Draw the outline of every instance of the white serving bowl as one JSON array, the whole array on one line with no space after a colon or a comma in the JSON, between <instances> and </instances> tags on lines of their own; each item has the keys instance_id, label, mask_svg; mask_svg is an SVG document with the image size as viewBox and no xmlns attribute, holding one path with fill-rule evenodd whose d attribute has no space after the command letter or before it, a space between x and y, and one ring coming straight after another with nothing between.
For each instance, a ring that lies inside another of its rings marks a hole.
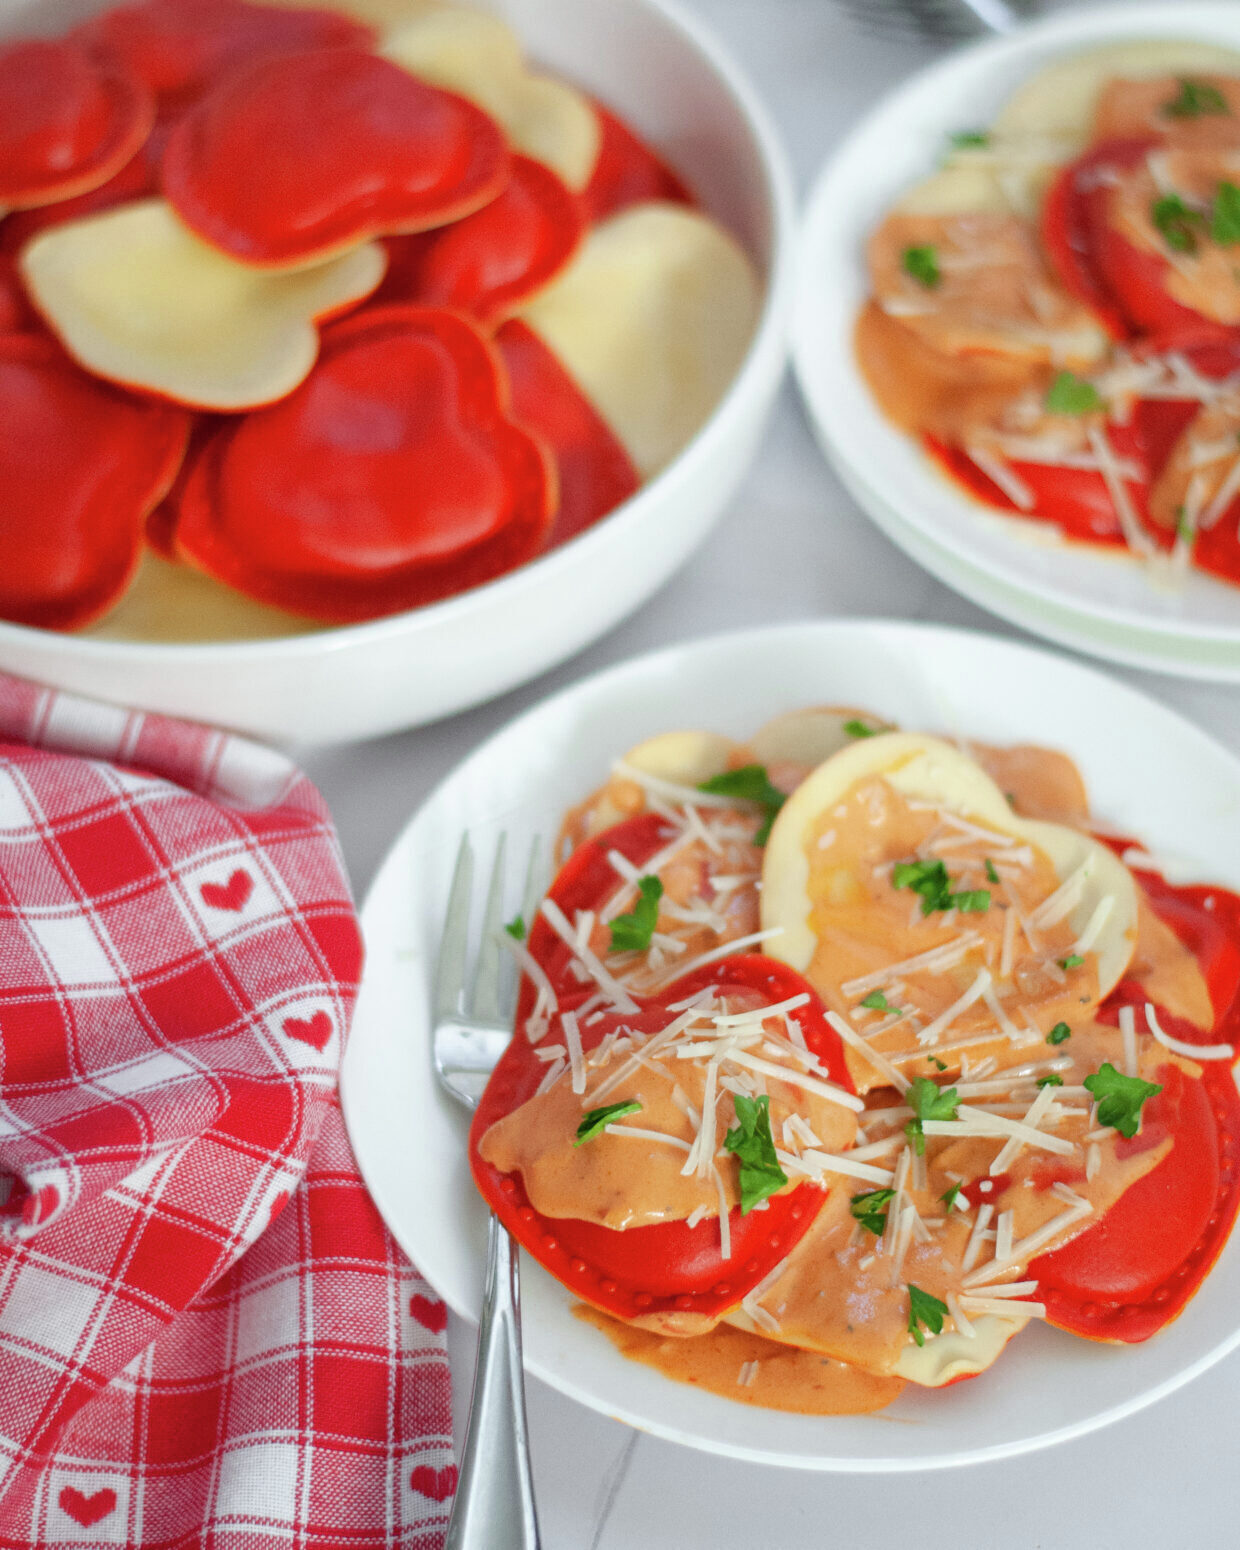
<instances>
[{"instance_id":1,"label":"white serving bowl","mask_svg":"<svg viewBox=\"0 0 1240 1550\"><path fill-rule=\"evenodd\" d=\"M666 0L476 0L510 19L533 57L608 102L668 155L708 211L735 234L758 266L764 286L755 337L732 385L705 426L669 467L620 507L568 544L483 587L427 607L370 623L271 639L193 645L116 641L42 631L0 622L0 669L102 699L219 724L271 739L327 743L363 738L434 720L499 694L572 655L645 601L707 535L751 461L783 370L794 214L792 181L779 140L748 82L699 23ZM56 33L100 5L0 2L5 32Z\"/></svg>"}]
</instances>

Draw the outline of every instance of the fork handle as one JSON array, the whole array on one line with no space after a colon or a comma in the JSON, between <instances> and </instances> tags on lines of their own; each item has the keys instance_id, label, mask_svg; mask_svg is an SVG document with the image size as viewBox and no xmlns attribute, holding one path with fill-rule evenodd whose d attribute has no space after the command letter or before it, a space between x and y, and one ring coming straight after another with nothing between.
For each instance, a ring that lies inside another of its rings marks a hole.
<instances>
[{"instance_id":1,"label":"fork handle","mask_svg":"<svg viewBox=\"0 0 1240 1550\"><path fill-rule=\"evenodd\" d=\"M455 1501L444 1550L541 1550L530 1467L525 1405L520 1326L519 1265L514 1241L492 1213L489 1223L486 1284L480 1324L475 1375Z\"/></svg>"}]
</instances>

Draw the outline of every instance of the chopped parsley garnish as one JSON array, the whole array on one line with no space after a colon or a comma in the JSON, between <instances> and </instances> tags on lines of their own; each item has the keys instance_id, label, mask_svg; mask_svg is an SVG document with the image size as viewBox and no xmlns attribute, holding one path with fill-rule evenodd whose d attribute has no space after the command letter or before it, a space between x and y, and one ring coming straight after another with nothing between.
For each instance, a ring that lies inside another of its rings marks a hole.
<instances>
[{"instance_id":1,"label":"chopped parsley garnish","mask_svg":"<svg viewBox=\"0 0 1240 1550\"><path fill-rule=\"evenodd\" d=\"M984 862L986 875L989 881L993 884L999 884L1000 878L991 859L987 857Z\"/></svg>"},{"instance_id":2,"label":"chopped parsley garnish","mask_svg":"<svg viewBox=\"0 0 1240 1550\"><path fill-rule=\"evenodd\" d=\"M850 1210L854 1219L876 1236L882 1236L887 1222L887 1209L896 1192L891 1188L883 1188L851 1196Z\"/></svg>"},{"instance_id":3,"label":"chopped parsley garnish","mask_svg":"<svg viewBox=\"0 0 1240 1550\"><path fill-rule=\"evenodd\" d=\"M1056 376L1045 394L1044 405L1049 413L1078 416L1101 409L1104 404L1095 386L1068 370L1062 370Z\"/></svg>"},{"instance_id":4,"label":"chopped parsley garnish","mask_svg":"<svg viewBox=\"0 0 1240 1550\"><path fill-rule=\"evenodd\" d=\"M1196 530L1194 525L1189 519L1185 507L1181 505L1176 508L1176 524L1175 531L1177 538L1187 543L1191 543L1195 539Z\"/></svg>"},{"instance_id":5,"label":"chopped parsley garnish","mask_svg":"<svg viewBox=\"0 0 1240 1550\"><path fill-rule=\"evenodd\" d=\"M754 843L760 846L765 844L775 817L786 800L786 795L771 784L765 766L755 764L724 772L699 783L697 789L706 793L731 797L755 803L764 809L766 818L754 836Z\"/></svg>"},{"instance_id":6,"label":"chopped parsley garnish","mask_svg":"<svg viewBox=\"0 0 1240 1550\"><path fill-rule=\"evenodd\" d=\"M882 991L876 990L868 995L859 1003L861 1007L872 1010L892 1012L896 1012L898 1008L890 1003Z\"/></svg>"},{"instance_id":7,"label":"chopped parsley garnish","mask_svg":"<svg viewBox=\"0 0 1240 1550\"><path fill-rule=\"evenodd\" d=\"M1162 115L1177 118L1193 118L1214 114L1226 114L1230 112L1223 94L1214 86L1206 82L1181 77L1178 83L1179 91L1178 96L1162 105L1161 111Z\"/></svg>"},{"instance_id":8,"label":"chopped parsley garnish","mask_svg":"<svg viewBox=\"0 0 1240 1550\"><path fill-rule=\"evenodd\" d=\"M1125 1138L1132 1138L1138 1132L1142 1106L1147 1100L1163 1090L1161 1084L1154 1084L1121 1073L1109 1062L1104 1062L1097 1073L1085 1078L1084 1085L1098 1104L1097 1118L1102 1125L1114 1128Z\"/></svg>"},{"instance_id":9,"label":"chopped parsley garnish","mask_svg":"<svg viewBox=\"0 0 1240 1550\"><path fill-rule=\"evenodd\" d=\"M924 1346L924 1336L919 1326L923 1326L933 1335L941 1334L944 1319L948 1312L947 1304L910 1283L908 1287L910 1305L908 1329L918 1347Z\"/></svg>"},{"instance_id":10,"label":"chopped parsley garnish","mask_svg":"<svg viewBox=\"0 0 1240 1550\"><path fill-rule=\"evenodd\" d=\"M902 258L902 269L911 277L925 288L934 288L940 284L942 277L938 263L936 249L930 245L923 246L911 246L905 249Z\"/></svg>"},{"instance_id":11,"label":"chopped parsley garnish","mask_svg":"<svg viewBox=\"0 0 1240 1550\"><path fill-rule=\"evenodd\" d=\"M898 889L908 888L921 896L921 914L926 915L936 911L957 908L963 912L985 912L990 906L990 894L988 890L968 890L958 893L952 892L950 876L943 861L920 860L908 863L895 863L892 872L893 886Z\"/></svg>"},{"instance_id":12,"label":"chopped parsley garnish","mask_svg":"<svg viewBox=\"0 0 1240 1550\"><path fill-rule=\"evenodd\" d=\"M1065 970L1070 970L1084 965L1084 956L1078 953L1072 953L1061 959L1057 960L1059 967Z\"/></svg>"},{"instance_id":13,"label":"chopped parsley garnish","mask_svg":"<svg viewBox=\"0 0 1240 1550\"><path fill-rule=\"evenodd\" d=\"M943 1072L947 1070L947 1064L937 1057L932 1055L927 1057L928 1063L932 1064L938 1071Z\"/></svg>"},{"instance_id":14,"label":"chopped parsley garnish","mask_svg":"<svg viewBox=\"0 0 1240 1550\"><path fill-rule=\"evenodd\" d=\"M953 147L960 148L974 148L987 146L990 142L990 137L987 132L978 130L962 130L951 133L950 140Z\"/></svg>"},{"instance_id":15,"label":"chopped parsley garnish","mask_svg":"<svg viewBox=\"0 0 1240 1550\"><path fill-rule=\"evenodd\" d=\"M595 1138L603 1132L607 1125L620 1118L641 1111L642 1105L638 1100L628 1100L605 1106L588 1111L577 1128L575 1145L579 1146Z\"/></svg>"},{"instance_id":16,"label":"chopped parsley garnish","mask_svg":"<svg viewBox=\"0 0 1240 1550\"><path fill-rule=\"evenodd\" d=\"M846 734L856 739L866 738L878 735L884 728L872 726L859 719L853 718L843 723L843 729Z\"/></svg>"},{"instance_id":17,"label":"chopped parsley garnish","mask_svg":"<svg viewBox=\"0 0 1240 1550\"><path fill-rule=\"evenodd\" d=\"M906 1100L914 1112L914 1117L907 1122L904 1128L906 1137L918 1157L925 1154L925 1137L923 1125L925 1121L949 1121L957 1118L958 1093L955 1087L942 1090L931 1080L925 1077L914 1080L906 1094Z\"/></svg>"},{"instance_id":18,"label":"chopped parsley garnish","mask_svg":"<svg viewBox=\"0 0 1240 1550\"><path fill-rule=\"evenodd\" d=\"M1064 1085L1063 1077L1057 1073L1051 1073L1038 1080L1037 1085L1039 1088L1052 1087L1056 1087Z\"/></svg>"},{"instance_id":19,"label":"chopped parsley garnish","mask_svg":"<svg viewBox=\"0 0 1240 1550\"><path fill-rule=\"evenodd\" d=\"M1218 187L1212 209L1210 234L1214 242L1221 246L1229 246L1240 242L1240 187L1228 181L1221 181Z\"/></svg>"},{"instance_id":20,"label":"chopped parsley garnish","mask_svg":"<svg viewBox=\"0 0 1240 1550\"><path fill-rule=\"evenodd\" d=\"M517 941L524 941L527 934L526 924L522 915L518 914L510 921L505 924L503 928L508 935Z\"/></svg>"},{"instance_id":21,"label":"chopped parsley garnish","mask_svg":"<svg viewBox=\"0 0 1240 1550\"><path fill-rule=\"evenodd\" d=\"M657 922L659 901L663 894L663 884L657 876L647 875L639 878L637 884L639 899L632 911L615 917L610 924L610 947L612 951L641 951L648 948Z\"/></svg>"},{"instance_id":22,"label":"chopped parsley garnish","mask_svg":"<svg viewBox=\"0 0 1240 1550\"><path fill-rule=\"evenodd\" d=\"M1204 228L1206 224L1205 218L1200 212L1193 209L1177 194L1168 194L1157 197L1150 205L1151 219L1166 243L1174 252L1193 253L1197 247L1197 228Z\"/></svg>"},{"instance_id":23,"label":"chopped parsley garnish","mask_svg":"<svg viewBox=\"0 0 1240 1550\"><path fill-rule=\"evenodd\" d=\"M1061 1021L1056 1024L1046 1036L1046 1043L1055 1046L1061 1045L1071 1037L1071 1029L1067 1023Z\"/></svg>"},{"instance_id":24,"label":"chopped parsley garnish","mask_svg":"<svg viewBox=\"0 0 1240 1550\"><path fill-rule=\"evenodd\" d=\"M962 1182L956 1182L943 1194L939 1198L949 1214L955 1208L957 1200L963 1188Z\"/></svg>"},{"instance_id":25,"label":"chopped parsley garnish","mask_svg":"<svg viewBox=\"0 0 1240 1550\"><path fill-rule=\"evenodd\" d=\"M736 1093L734 1101L738 1125L724 1136L724 1147L738 1158L742 1216L786 1185L788 1180L778 1161L770 1126L769 1097L765 1095L754 1100Z\"/></svg>"}]
</instances>

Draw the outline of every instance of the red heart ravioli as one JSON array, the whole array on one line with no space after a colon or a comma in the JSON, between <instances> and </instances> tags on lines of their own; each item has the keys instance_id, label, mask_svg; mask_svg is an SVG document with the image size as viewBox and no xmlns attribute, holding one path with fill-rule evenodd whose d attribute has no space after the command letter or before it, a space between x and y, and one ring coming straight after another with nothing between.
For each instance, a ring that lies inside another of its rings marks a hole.
<instances>
[{"instance_id":1,"label":"red heart ravioli","mask_svg":"<svg viewBox=\"0 0 1240 1550\"><path fill-rule=\"evenodd\" d=\"M629 126L599 103L593 102L601 130L600 150L592 175L581 196L589 222L595 224L631 205L653 201L660 201L694 205L695 201L683 181Z\"/></svg>"},{"instance_id":2,"label":"red heart ravioli","mask_svg":"<svg viewBox=\"0 0 1240 1550\"><path fill-rule=\"evenodd\" d=\"M547 547L554 547L581 532L638 491L641 479L626 450L553 354L524 322L514 317L502 325L495 338L510 378L513 417L541 438L554 454L559 474L559 507Z\"/></svg>"},{"instance_id":3,"label":"red heart ravioli","mask_svg":"<svg viewBox=\"0 0 1240 1550\"><path fill-rule=\"evenodd\" d=\"M523 1033L517 1032L498 1063L476 1110L470 1133L470 1161L476 1185L498 1217L520 1244L577 1296L608 1313L626 1319L688 1314L713 1319L736 1306L791 1250L809 1228L827 1196L816 1184L801 1184L770 1196L763 1211L729 1212L730 1256L723 1258L718 1221L708 1216L691 1228L684 1219L617 1230L581 1219L544 1217L532 1206L519 1173L504 1173L481 1157L482 1138L493 1124L533 1097L548 1069ZM838 1037L827 1022L821 1001L798 972L777 961L749 953L710 964L674 983L661 996L642 1002L638 1014L612 1015L581 1028L582 1048L587 1054L620 1025L652 1033L672 1020L669 1006L705 989L756 991L771 1004L808 991L810 1001L792 1012L810 1049L842 1089L853 1092ZM525 980L515 1023L520 1031L532 1001L533 986ZM590 844L612 849L631 823L614 828ZM563 898L574 894L583 878L577 874L569 888L557 891Z\"/></svg>"},{"instance_id":4,"label":"red heart ravioli","mask_svg":"<svg viewBox=\"0 0 1240 1550\"><path fill-rule=\"evenodd\" d=\"M341 46L366 47L374 41L373 30L335 11L312 8L289 10L231 0L146 0L142 3L114 7L79 27L71 36L95 52L121 61L168 106L186 102L231 70L272 55Z\"/></svg>"},{"instance_id":5,"label":"red heart ravioli","mask_svg":"<svg viewBox=\"0 0 1240 1550\"><path fill-rule=\"evenodd\" d=\"M1170 1064L1156 1072L1164 1090L1146 1103L1141 1134L1125 1148L1153 1145L1169 1134L1175 1139L1171 1151L1154 1169L1129 1188L1096 1224L1060 1248L1029 1263L1028 1275L1037 1280L1050 1323L1090 1339L1135 1343L1149 1338L1178 1315L1194 1295L1223 1248L1240 1208L1240 1097L1230 1068L1217 1061L1204 1063L1203 1076L1195 1081ZM1160 1011L1160 1024L1178 1037L1190 1031Z\"/></svg>"},{"instance_id":6,"label":"red heart ravioli","mask_svg":"<svg viewBox=\"0 0 1240 1550\"><path fill-rule=\"evenodd\" d=\"M160 160L165 137L157 126L140 150L113 176L85 193L53 203L11 213L0 225L0 251L15 256L40 232L154 193L158 189Z\"/></svg>"},{"instance_id":7,"label":"red heart ravioli","mask_svg":"<svg viewBox=\"0 0 1240 1550\"><path fill-rule=\"evenodd\" d=\"M137 400L86 375L46 335L30 334L0 337L0 419L7 431L0 444L0 507L5 515L4 567L0 570L0 617L40 628L76 629L104 613L123 594L140 558L144 518L168 490L184 455L191 417L176 408Z\"/></svg>"},{"instance_id":8,"label":"red heart ravioli","mask_svg":"<svg viewBox=\"0 0 1240 1550\"><path fill-rule=\"evenodd\" d=\"M514 155L510 180L500 195L475 213L432 232L388 241L390 266L378 299L408 301L460 309L487 324L497 322L552 280L569 261L583 238L584 222L579 200L551 170L529 157Z\"/></svg>"},{"instance_id":9,"label":"red heart ravioli","mask_svg":"<svg viewBox=\"0 0 1240 1550\"><path fill-rule=\"evenodd\" d=\"M285 400L225 425L206 444L182 486L174 536L180 556L251 597L329 622L359 621L415 607L487 581L532 557L543 545L555 511L555 473L540 443L508 418L503 365L487 339L461 315L432 309L392 306L359 313L324 330L320 360L306 381Z\"/></svg>"},{"instance_id":10,"label":"red heart ravioli","mask_svg":"<svg viewBox=\"0 0 1240 1550\"><path fill-rule=\"evenodd\" d=\"M154 125L155 105L145 86L117 63L93 59L84 49L65 41L27 40L0 49L0 205L17 208L47 204L81 194L110 179L139 151Z\"/></svg>"},{"instance_id":11,"label":"red heart ravioli","mask_svg":"<svg viewBox=\"0 0 1240 1550\"><path fill-rule=\"evenodd\" d=\"M164 192L184 222L202 238L242 262L268 267L294 266L331 254L378 234L421 230L461 218L498 195L510 175L506 141L492 119L466 100L423 83L389 61L353 48L315 50L268 60L226 78L186 114L171 132L163 164Z\"/></svg>"}]
</instances>

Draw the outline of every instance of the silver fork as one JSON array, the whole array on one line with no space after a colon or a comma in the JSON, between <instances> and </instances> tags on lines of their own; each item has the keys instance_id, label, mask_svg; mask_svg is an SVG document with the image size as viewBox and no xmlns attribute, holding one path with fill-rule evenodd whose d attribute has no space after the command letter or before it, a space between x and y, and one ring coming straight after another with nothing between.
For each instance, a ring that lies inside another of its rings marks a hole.
<instances>
[{"instance_id":1,"label":"silver fork","mask_svg":"<svg viewBox=\"0 0 1240 1550\"><path fill-rule=\"evenodd\" d=\"M479 1329L476 1366L455 1501L444 1550L539 1550L540 1542L530 1467L524 1392L520 1322L519 1265L516 1245L492 1213L489 1223L486 1281ZM487 893L482 934L471 981L468 971L470 909L473 875L473 851L467 834L460 845L441 938L433 998L433 1058L440 1086L471 1111L476 1107L488 1077L511 1037L511 1000L502 990L500 932L504 910L504 835L498 839ZM537 840L529 853L523 914L529 918L537 897Z\"/></svg>"}]
</instances>

